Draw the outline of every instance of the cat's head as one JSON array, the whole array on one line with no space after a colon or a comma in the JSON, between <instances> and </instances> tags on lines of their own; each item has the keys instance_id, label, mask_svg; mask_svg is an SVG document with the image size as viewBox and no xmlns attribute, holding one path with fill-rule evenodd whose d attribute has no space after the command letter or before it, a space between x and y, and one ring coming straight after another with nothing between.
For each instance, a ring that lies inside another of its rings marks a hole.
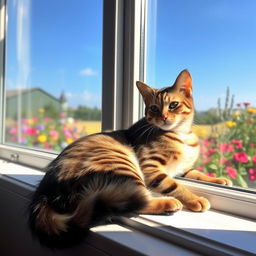
<instances>
[{"instance_id":1,"label":"cat's head","mask_svg":"<svg viewBox=\"0 0 256 256\"><path fill-rule=\"evenodd\" d=\"M193 121L194 111L194 107L192 95L192 79L190 74L187 70L183 70L178 76L173 86L167 87L160 89L154 89L142 82L138 81L136 84L144 100L145 104L145 116L148 122L158 127L163 130L167 131L182 132L189 132Z\"/></svg>"}]
</instances>

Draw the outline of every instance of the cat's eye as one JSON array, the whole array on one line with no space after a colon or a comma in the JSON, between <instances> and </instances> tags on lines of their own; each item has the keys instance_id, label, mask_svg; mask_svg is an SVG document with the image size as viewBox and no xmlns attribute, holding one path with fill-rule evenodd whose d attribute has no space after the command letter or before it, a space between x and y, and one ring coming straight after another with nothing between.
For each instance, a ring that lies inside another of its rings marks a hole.
<instances>
[{"instance_id":1,"label":"cat's eye","mask_svg":"<svg viewBox=\"0 0 256 256\"><path fill-rule=\"evenodd\" d=\"M175 101L174 101L170 103L169 106L169 110L173 110L178 106L179 102Z\"/></svg>"},{"instance_id":2,"label":"cat's eye","mask_svg":"<svg viewBox=\"0 0 256 256\"><path fill-rule=\"evenodd\" d=\"M156 113L160 110L159 109L156 105L151 105L150 108L151 111L155 113Z\"/></svg>"}]
</instances>

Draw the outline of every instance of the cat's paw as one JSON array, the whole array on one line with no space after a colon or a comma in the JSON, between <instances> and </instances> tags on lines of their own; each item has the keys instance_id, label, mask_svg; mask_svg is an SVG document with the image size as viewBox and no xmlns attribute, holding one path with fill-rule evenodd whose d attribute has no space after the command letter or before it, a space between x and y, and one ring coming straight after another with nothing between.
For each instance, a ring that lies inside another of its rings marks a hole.
<instances>
[{"instance_id":1,"label":"cat's paw","mask_svg":"<svg viewBox=\"0 0 256 256\"><path fill-rule=\"evenodd\" d=\"M197 198L189 200L189 201L185 203L187 204L185 204L188 209L193 211L200 212L206 211L210 209L211 206L209 201L206 198L202 197L197 197Z\"/></svg>"},{"instance_id":2,"label":"cat's paw","mask_svg":"<svg viewBox=\"0 0 256 256\"><path fill-rule=\"evenodd\" d=\"M226 178L222 177L220 178L213 178L215 179L211 182L218 184L224 185L231 186L233 185L232 181Z\"/></svg>"},{"instance_id":3,"label":"cat's paw","mask_svg":"<svg viewBox=\"0 0 256 256\"><path fill-rule=\"evenodd\" d=\"M170 198L169 200L166 200L165 205L164 213L168 213L167 214L171 212L175 212L181 210L183 208L183 204L178 200L174 198Z\"/></svg>"}]
</instances>

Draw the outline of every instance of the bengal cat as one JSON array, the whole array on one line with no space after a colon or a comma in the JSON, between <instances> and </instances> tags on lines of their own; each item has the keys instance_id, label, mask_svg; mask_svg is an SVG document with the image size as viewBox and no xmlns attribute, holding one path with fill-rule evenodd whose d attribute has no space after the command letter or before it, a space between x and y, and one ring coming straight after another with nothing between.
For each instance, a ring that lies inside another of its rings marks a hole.
<instances>
[{"instance_id":1,"label":"bengal cat","mask_svg":"<svg viewBox=\"0 0 256 256\"><path fill-rule=\"evenodd\" d=\"M183 206L193 211L207 211L210 207L210 202L205 198L196 196L172 178L178 174L190 178L222 184L231 185L230 180L223 178L212 178L192 169L193 165L198 157L199 151L198 137L191 130L194 113L194 107L192 95L192 80L189 72L185 69L178 76L173 86L160 89L154 89L141 82L137 82L137 86L145 102L145 117L140 120L128 129L111 132L105 132L84 137L77 140L62 151L56 159L52 161L46 169L46 173L36 190L29 208L30 213L29 222L32 230L42 244L52 247L62 247L78 241L90 227L98 224L112 216L123 216L131 213L156 214L167 213L181 210ZM153 197L151 192L160 193L160 197Z\"/></svg>"}]
</instances>

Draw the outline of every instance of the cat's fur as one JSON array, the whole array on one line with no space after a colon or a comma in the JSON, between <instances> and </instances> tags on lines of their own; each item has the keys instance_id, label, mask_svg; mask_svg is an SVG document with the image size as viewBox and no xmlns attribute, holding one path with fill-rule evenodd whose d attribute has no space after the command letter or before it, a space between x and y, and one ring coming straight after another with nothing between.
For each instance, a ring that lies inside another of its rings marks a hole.
<instances>
[{"instance_id":1,"label":"cat's fur","mask_svg":"<svg viewBox=\"0 0 256 256\"><path fill-rule=\"evenodd\" d=\"M207 199L195 195L172 178L177 175L185 175L186 177L230 185L227 179L214 178L208 177L197 171L191 169L199 154L199 145L197 136L191 130L194 113L194 108L192 96L192 80L188 71L184 70L178 76L173 86L160 89L154 89L141 82L137 82L137 86L145 102L145 117L126 130L117 131L92 135L78 139L61 152L59 156L46 168L46 173L35 192L30 207L29 223L34 234L39 238L40 242L51 247L58 247L67 246L71 243L79 240L89 228L100 223L109 217L134 213L161 214L180 210L184 206L193 211L206 211L211 207ZM151 191L161 194L161 197L152 197Z\"/></svg>"}]
</instances>

